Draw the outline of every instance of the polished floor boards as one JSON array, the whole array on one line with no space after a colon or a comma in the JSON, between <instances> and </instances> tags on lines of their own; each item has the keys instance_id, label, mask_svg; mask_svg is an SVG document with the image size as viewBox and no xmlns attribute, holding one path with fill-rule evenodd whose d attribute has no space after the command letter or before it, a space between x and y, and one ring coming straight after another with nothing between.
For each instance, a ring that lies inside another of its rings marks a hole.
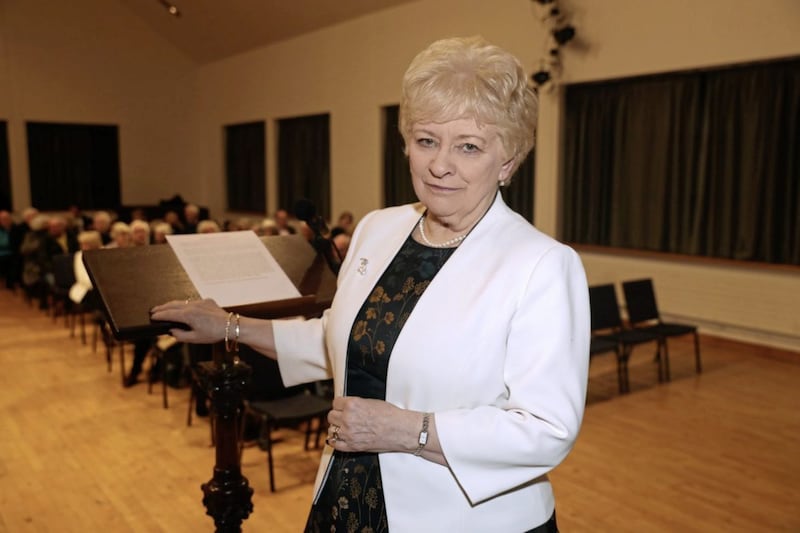
<instances>
[{"instance_id":1,"label":"polished floor boards","mask_svg":"<svg viewBox=\"0 0 800 533\"><path fill-rule=\"evenodd\" d=\"M616 393L614 362L604 355L592 363L588 406L582 433L572 454L552 475L562 532L701 532L800 531L800 355L703 337L704 374L694 375L690 342L671 342L672 383L657 385L652 349L637 347L631 362L631 393L622 397ZM149 396L145 384L123 390L116 356L112 373L107 372L103 353L70 337L69 330L7 291L0 291L0 532L183 532L214 531L201 503L200 483L209 480L215 455L209 445L209 423L203 418L187 428L188 389L169 389L170 409L162 409L158 387ZM295 532L303 529L319 452L303 452L301 435L286 429L283 442L275 446L278 493L269 493L264 452L252 447L245 450L243 470L254 490L254 512L244 525L244 531Z\"/></svg>"}]
</instances>

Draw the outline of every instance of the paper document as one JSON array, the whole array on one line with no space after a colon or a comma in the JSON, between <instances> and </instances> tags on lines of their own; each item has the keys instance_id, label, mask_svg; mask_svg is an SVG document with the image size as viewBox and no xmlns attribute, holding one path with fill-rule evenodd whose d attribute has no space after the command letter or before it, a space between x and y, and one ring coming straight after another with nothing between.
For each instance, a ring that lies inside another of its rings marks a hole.
<instances>
[{"instance_id":1,"label":"paper document","mask_svg":"<svg viewBox=\"0 0 800 533\"><path fill-rule=\"evenodd\" d=\"M166 236L167 240L199 294L204 298L214 299L219 306L226 307L296 298L301 297L300 293L255 233L251 231Z\"/></svg>"}]
</instances>

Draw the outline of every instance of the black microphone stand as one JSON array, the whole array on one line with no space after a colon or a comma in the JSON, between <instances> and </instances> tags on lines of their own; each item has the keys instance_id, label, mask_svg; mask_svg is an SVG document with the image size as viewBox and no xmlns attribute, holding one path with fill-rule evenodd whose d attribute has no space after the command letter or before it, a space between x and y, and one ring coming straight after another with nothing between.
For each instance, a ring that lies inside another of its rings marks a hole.
<instances>
[{"instance_id":1,"label":"black microphone stand","mask_svg":"<svg viewBox=\"0 0 800 533\"><path fill-rule=\"evenodd\" d=\"M334 244L332 240L326 237L323 233L323 229L325 225L321 218L317 216L306 222L309 226L314 234L311 243L315 250L323 256L328 266L334 274L338 275L341 264L343 259L338 249Z\"/></svg>"}]
</instances>

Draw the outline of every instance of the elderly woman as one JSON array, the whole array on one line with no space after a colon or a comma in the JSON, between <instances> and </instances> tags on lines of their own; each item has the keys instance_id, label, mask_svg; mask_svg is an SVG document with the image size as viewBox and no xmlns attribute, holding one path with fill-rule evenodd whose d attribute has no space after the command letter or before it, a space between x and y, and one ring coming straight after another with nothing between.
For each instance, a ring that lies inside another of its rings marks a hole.
<instances>
[{"instance_id":1,"label":"elderly woman","mask_svg":"<svg viewBox=\"0 0 800 533\"><path fill-rule=\"evenodd\" d=\"M413 184L420 203L380 210L367 215L357 226L338 278L338 290L330 309L318 320L265 321L241 317L239 340L277 360L286 385L326 378L331 371L335 382L328 442L321 464L306 531L463 531L488 532L556 531L554 497L547 475L570 452L582 420L587 379L590 328L586 279L577 253L540 232L505 205L499 192L532 147L537 101L516 58L478 38L437 41L415 58L404 76L400 126L406 143ZM192 330L174 330L175 337L192 342L217 342L225 335L227 313L209 301L171 302L154 308L153 319L186 322Z\"/></svg>"},{"instance_id":2,"label":"elderly woman","mask_svg":"<svg viewBox=\"0 0 800 533\"><path fill-rule=\"evenodd\" d=\"M167 243L167 235L173 235L173 229L170 225L165 222L161 221L156 222L152 223L151 231L152 237L152 244L163 244Z\"/></svg>"},{"instance_id":3,"label":"elderly woman","mask_svg":"<svg viewBox=\"0 0 800 533\"><path fill-rule=\"evenodd\" d=\"M93 296L91 296L93 288L91 280L84 265L82 255L83 251L94 250L102 248L102 237L99 231L90 230L79 233L77 239L81 249L73 255L73 266L75 278L75 282L70 289L69 294L70 299L77 304L83 303L86 298L94 305Z\"/></svg>"},{"instance_id":4,"label":"elderly woman","mask_svg":"<svg viewBox=\"0 0 800 533\"><path fill-rule=\"evenodd\" d=\"M132 246L142 246L150 244L150 237L151 229L150 225L147 221L136 219L130 223L130 242Z\"/></svg>"},{"instance_id":5,"label":"elderly woman","mask_svg":"<svg viewBox=\"0 0 800 533\"><path fill-rule=\"evenodd\" d=\"M130 225L121 221L117 221L112 224L110 230L111 242L104 247L108 248L124 248L132 246L132 234Z\"/></svg>"}]
</instances>

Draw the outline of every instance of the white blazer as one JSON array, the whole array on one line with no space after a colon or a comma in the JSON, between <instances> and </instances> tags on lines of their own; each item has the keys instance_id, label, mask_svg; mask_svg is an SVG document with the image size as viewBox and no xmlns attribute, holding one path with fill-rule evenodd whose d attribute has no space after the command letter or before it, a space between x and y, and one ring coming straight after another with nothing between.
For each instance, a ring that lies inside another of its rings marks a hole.
<instances>
[{"instance_id":1,"label":"white blazer","mask_svg":"<svg viewBox=\"0 0 800 533\"><path fill-rule=\"evenodd\" d=\"M584 411L589 355L590 324L587 282L577 253L538 231L504 204L499 193L489 211L452 255L423 294L398 337L389 361L386 401L403 408L434 413L436 428L448 466L442 466L408 453L383 453L379 455L390 532L521 532L545 522L554 511L553 493L546 474L564 459L576 439ZM286 386L333 376L337 396L343 393L348 339L356 313L421 216L423 208L418 204L378 210L367 215L356 229L338 278L338 289L331 307L320 319L274 322L279 367ZM325 447L315 489L321 486L332 449Z\"/></svg>"}]
</instances>

